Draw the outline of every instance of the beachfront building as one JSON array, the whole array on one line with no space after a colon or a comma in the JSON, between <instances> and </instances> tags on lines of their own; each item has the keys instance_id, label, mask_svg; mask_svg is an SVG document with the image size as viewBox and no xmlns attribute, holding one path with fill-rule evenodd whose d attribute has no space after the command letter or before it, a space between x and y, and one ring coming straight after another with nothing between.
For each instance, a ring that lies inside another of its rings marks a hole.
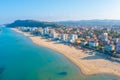
<instances>
[{"instance_id":1,"label":"beachfront building","mask_svg":"<svg viewBox=\"0 0 120 80\"><path fill-rule=\"evenodd\" d=\"M116 52L120 54L120 40L116 45Z\"/></svg>"},{"instance_id":2,"label":"beachfront building","mask_svg":"<svg viewBox=\"0 0 120 80\"><path fill-rule=\"evenodd\" d=\"M44 35L47 35L48 37L49 33L49 28L47 27L45 28L44 29Z\"/></svg>"},{"instance_id":3,"label":"beachfront building","mask_svg":"<svg viewBox=\"0 0 120 80\"><path fill-rule=\"evenodd\" d=\"M89 47L98 47L99 45L100 44L96 41L89 41Z\"/></svg>"},{"instance_id":4,"label":"beachfront building","mask_svg":"<svg viewBox=\"0 0 120 80\"><path fill-rule=\"evenodd\" d=\"M109 44L108 44L104 46L104 50L107 51L114 51L115 49L115 45Z\"/></svg>"},{"instance_id":5,"label":"beachfront building","mask_svg":"<svg viewBox=\"0 0 120 80\"><path fill-rule=\"evenodd\" d=\"M27 32L31 31L31 28L29 27L18 27L18 29L22 31Z\"/></svg>"},{"instance_id":6,"label":"beachfront building","mask_svg":"<svg viewBox=\"0 0 120 80\"><path fill-rule=\"evenodd\" d=\"M50 29L49 37L54 38L52 39L57 39L58 37L58 35L54 29L52 29L51 31Z\"/></svg>"},{"instance_id":7,"label":"beachfront building","mask_svg":"<svg viewBox=\"0 0 120 80\"><path fill-rule=\"evenodd\" d=\"M81 38L78 38L76 41L77 45L78 44L81 42Z\"/></svg>"},{"instance_id":8,"label":"beachfront building","mask_svg":"<svg viewBox=\"0 0 120 80\"><path fill-rule=\"evenodd\" d=\"M39 35L41 35L41 33L44 34L41 32L41 28L35 27L30 28L30 32L29 30L30 33L38 36Z\"/></svg>"},{"instance_id":9,"label":"beachfront building","mask_svg":"<svg viewBox=\"0 0 120 80\"><path fill-rule=\"evenodd\" d=\"M34 27L30 29L30 32L33 33L33 34L38 32L38 28L36 27Z\"/></svg>"},{"instance_id":10,"label":"beachfront building","mask_svg":"<svg viewBox=\"0 0 120 80\"><path fill-rule=\"evenodd\" d=\"M81 40L80 44L83 46L87 45L88 43L89 42L85 40Z\"/></svg>"},{"instance_id":11,"label":"beachfront building","mask_svg":"<svg viewBox=\"0 0 120 80\"><path fill-rule=\"evenodd\" d=\"M39 31L41 36L45 35L44 34L44 32L43 28L38 28L38 32Z\"/></svg>"},{"instance_id":12,"label":"beachfront building","mask_svg":"<svg viewBox=\"0 0 120 80\"><path fill-rule=\"evenodd\" d=\"M68 42L73 43L78 39L78 35L74 34L70 34L68 41Z\"/></svg>"},{"instance_id":13,"label":"beachfront building","mask_svg":"<svg viewBox=\"0 0 120 80\"><path fill-rule=\"evenodd\" d=\"M62 34L61 33L60 38L63 42L67 42L68 36L68 34Z\"/></svg>"}]
</instances>

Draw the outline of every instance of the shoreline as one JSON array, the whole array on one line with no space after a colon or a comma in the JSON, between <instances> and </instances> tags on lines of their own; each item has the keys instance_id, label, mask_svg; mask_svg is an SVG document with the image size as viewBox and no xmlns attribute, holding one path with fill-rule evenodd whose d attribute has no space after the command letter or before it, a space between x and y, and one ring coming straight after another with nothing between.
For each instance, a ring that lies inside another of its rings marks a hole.
<instances>
[{"instance_id":1,"label":"shoreline","mask_svg":"<svg viewBox=\"0 0 120 80\"><path fill-rule=\"evenodd\" d=\"M51 49L60 53L61 54L62 54L76 65L84 75L88 75L101 74L112 74L116 76L119 76L120 78L120 64L116 62L112 62L106 59L106 56L98 56L100 55L86 53L79 50L74 47L66 46L68 45L61 44L46 40L47 39L42 39L41 37L37 36L33 36L29 33L23 32L15 28L12 28L12 30L13 30L24 35L28 37L32 40L32 42L38 45Z\"/></svg>"}]
</instances>

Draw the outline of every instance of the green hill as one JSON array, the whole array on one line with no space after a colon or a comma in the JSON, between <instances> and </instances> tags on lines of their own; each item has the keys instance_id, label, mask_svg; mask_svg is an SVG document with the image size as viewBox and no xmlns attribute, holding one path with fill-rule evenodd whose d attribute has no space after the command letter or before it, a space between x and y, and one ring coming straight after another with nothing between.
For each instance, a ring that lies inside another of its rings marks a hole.
<instances>
[{"instance_id":1,"label":"green hill","mask_svg":"<svg viewBox=\"0 0 120 80\"><path fill-rule=\"evenodd\" d=\"M16 20L16 21L10 24L6 24L6 27L16 27L20 26L31 27L43 27L43 28L48 26L53 27L59 27L61 26L54 23L48 22L43 22L32 20Z\"/></svg>"}]
</instances>

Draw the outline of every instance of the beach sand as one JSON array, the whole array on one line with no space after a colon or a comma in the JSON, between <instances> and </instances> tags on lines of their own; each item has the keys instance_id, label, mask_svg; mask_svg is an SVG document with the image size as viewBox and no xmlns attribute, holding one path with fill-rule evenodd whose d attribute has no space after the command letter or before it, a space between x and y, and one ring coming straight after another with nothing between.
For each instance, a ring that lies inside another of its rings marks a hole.
<instances>
[{"instance_id":1,"label":"beach sand","mask_svg":"<svg viewBox=\"0 0 120 80\"><path fill-rule=\"evenodd\" d=\"M17 30L19 29L13 28L11 29L15 31L16 31L16 32L24 34L24 35L29 37L32 41L38 45L48 48L49 48L58 52L62 54L70 60L79 67L83 74L87 75L100 74L113 74L120 77L120 63L116 62L113 62L107 59L106 60L106 55L98 55L87 52L89 53L87 53L77 49L75 47L71 47L63 44L56 43L52 41L49 41L45 39L41 39L43 38L37 36L33 36L29 33L24 32Z\"/></svg>"}]
</instances>

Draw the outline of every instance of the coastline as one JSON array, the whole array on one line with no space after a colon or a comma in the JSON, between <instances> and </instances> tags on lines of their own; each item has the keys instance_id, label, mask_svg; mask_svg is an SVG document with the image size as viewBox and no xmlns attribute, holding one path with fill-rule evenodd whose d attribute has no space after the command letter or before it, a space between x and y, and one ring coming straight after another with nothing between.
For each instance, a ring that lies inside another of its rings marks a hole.
<instances>
[{"instance_id":1,"label":"coastline","mask_svg":"<svg viewBox=\"0 0 120 80\"><path fill-rule=\"evenodd\" d=\"M31 35L31 34L24 32L17 30L19 29L13 28L11 29L19 33L23 34L28 37L36 44L44 47L49 48L58 52L62 54L70 60L79 67L83 74L87 75L100 74L104 73L107 74L113 74L117 76L120 76L120 64L116 62L112 62L108 60L106 60L106 56L101 56L93 54L89 54L81 51L73 47L68 46L63 44L56 43L51 41L45 40L47 39L43 39L40 37Z\"/></svg>"}]
</instances>

